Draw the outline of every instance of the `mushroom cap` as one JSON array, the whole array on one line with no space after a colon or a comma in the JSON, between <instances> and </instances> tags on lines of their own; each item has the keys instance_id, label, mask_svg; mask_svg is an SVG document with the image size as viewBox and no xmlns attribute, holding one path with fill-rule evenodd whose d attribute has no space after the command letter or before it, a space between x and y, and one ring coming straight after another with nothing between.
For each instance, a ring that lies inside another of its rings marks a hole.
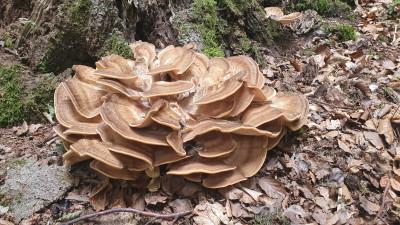
<instances>
[{"instance_id":1,"label":"mushroom cap","mask_svg":"<svg viewBox=\"0 0 400 225\"><path fill-rule=\"evenodd\" d=\"M91 135L96 134L95 130L98 124L101 120L100 116L96 116L92 118L87 118L78 113L69 95L67 90L63 84L60 84L55 91L54 106L57 120L65 127L70 128L64 132L66 135L70 134L74 134Z\"/></svg>"},{"instance_id":2,"label":"mushroom cap","mask_svg":"<svg viewBox=\"0 0 400 225\"><path fill-rule=\"evenodd\" d=\"M171 163L170 168L167 174L176 175L186 175L194 173L199 173L214 174L233 170L237 167L229 165L225 163L221 159L215 158L207 158L209 159L201 158L194 157L192 158L188 158L172 164Z\"/></svg>"},{"instance_id":3,"label":"mushroom cap","mask_svg":"<svg viewBox=\"0 0 400 225\"><path fill-rule=\"evenodd\" d=\"M142 57L146 59L147 63L148 63L152 62L155 58L156 54L154 45L146 42L138 41L130 45L130 47L132 50L134 54L134 56L137 60L140 57Z\"/></svg>"},{"instance_id":4,"label":"mushroom cap","mask_svg":"<svg viewBox=\"0 0 400 225\"><path fill-rule=\"evenodd\" d=\"M89 156L81 156L77 153L74 151L70 150L65 153L64 153L62 157L65 162L66 167L69 168L73 165L79 162L87 160L92 158Z\"/></svg>"},{"instance_id":5,"label":"mushroom cap","mask_svg":"<svg viewBox=\"0 0 400 225\"><path fill-rule=\"evenodd\" d=\"M107 92L95 86L81 81L77 77L73 77L75 78L69 79L62 83L68 93L70 98L76 109L78 113L84 117L88 118L92 118L98 115L100 111L100 108L102 105L101 97L107 94Z\"/></svg>"},{"instance_id":6,"label":"mushroom cap","mask_svg":"<svg viewBox=\"0 0 400 225\"><path fill-rule=\"evenodd\" d=\"M201 157L208 158L214 158L223 157L228 155L236 149L236 141L233 139L232 134L226 133L222 133L214 131L199 136L195 138L195 142L202 147L196 151Z\"/></svg>"},{"instance_id":7,"label":"mushroom cap","mask_svg":"<svg viewBox=\"0 0 400 225\"><path fill-rule=\"evenodd\" d=\"M296 12L280 17L278 21L283 24L288 24L297 20L301 17L301 13L299 12Z\"/></svg>"},{"instance_id":8,"label":"mushroom cap","mask_svg":"<svg viewBox=\"0 0 400 225\"><path fill-rule=\"evenodd\" d=\"M143 92L140 93L142 97L152 97L159 96L176 95L182 93L187 92L193 89L194 88L194 84L192 82L188 81L178 81L170 82L162 81L158 81L153 83L151 89L147 91Z\"/></svg>"},{"instance_id":9,"label":"mushroom cap","mask_svg":"<svg viewBox=\"0 0 400 225\"><path fill-rule=\"evenodd\" d=\"M125 168L119 169L121 168L117 168L110 166L107 164L95 159L90 163L90 167L108 177L116 179L131 180L135 180L139 177L139 173L137 172L131 171Z\"/></svg>"},{"instance_id":10,"label":"mushroom cap","mask_svg":"<svg viewBox=\"0 0 400 225\"><path fill-rule=\"evenodd\" d=\"M121 101L127 101L121 95L111 94L107 98L103 104L100 114L104 122L112 128L116 132L126 139L136 141L147 144L153 145L157 145L168 146L166 138L170 131L168 127L159 127L156 129L152 129L149 127L132 129L129 125L129 123L133 123L136 121L133 121L134 117L128 113L130 111L129 107L120 106L117 102L120 102L119 99L124 99Z\"/></svg>"},{"instance_id":11,"label":"mushroom cap","mask_svg":"<svg viewBox=\"0 0 400 225\"><path fill-rule=\"evenodd\" d=\"M284 14L281 9L282 8L276 7L268 7L264 8L264 10L266 14L267 19L268 17L277 18L284 16Z\"/></svg>"},{"instance_id":12,"label":"mushroom cap","mask_svg":"<svg viewBox=\"0 0 400 225\"><path fill-rule=\"evenodd\" d=\"M238 90L239 90L243 83L243 78L248 75L246 71L240 71L229 79L222 82L202 89L199 93L199 98L195 100L194 104L198 105L207 104L219 101L228 97L232 95Z\"/></svg>"},{"instance_id":13,"label":"mushroom cap","mask_svg":"<svg viewBox=\"0 0 400 225\"><path fill-rule=\"evenodd\" d=\"M185 72L191 65L194 61L196 57L196 54L192 48L184 47L178 47L176 48L172 48L168 50L165 52L160 52L158 56L160 62L160 66L152 69L146 74L151 75L155 75L163 72L167 72L171 71L175 73L176 74L181 74Z\"/></svg>"}]
</instances>

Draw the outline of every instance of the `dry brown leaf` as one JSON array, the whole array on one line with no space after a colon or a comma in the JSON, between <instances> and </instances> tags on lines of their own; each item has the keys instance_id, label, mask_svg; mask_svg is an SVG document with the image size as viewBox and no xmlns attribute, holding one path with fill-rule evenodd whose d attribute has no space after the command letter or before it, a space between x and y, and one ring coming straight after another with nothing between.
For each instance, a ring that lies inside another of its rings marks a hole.
<instances>
[{"instance_id":1,"label":"dry brown leaf","mask_svg":"<svg viewBox=\"0 0 400 225\"><path fill-rule=\"evenodd\" d=\"M131 207L139 210L144 210L145 208L145 201L142 193L137 193L139 192L132 194L132 202Z\"/></svg>"},{"instance_id":2,"label":"dry brown leaf","mask_svg":"<svg viewBox=\"0 0 400 225\"><path fill-rule=\"evenodd\" d=\"M360 197L361 207L362 207L371 215L375 215L379 210L380 206L377 204L370 201L366 198L363 196Z\"/></svg>"},{"instance_id":3,"label":"dry brown leaf","mask_svg":"<svg viewBox=\"0 0 400 225\"><path fill-rule=\"evenodd\" d=\"M392 171L397 175L400 176L400 168L396 169Z\"/></svg>"},{"instance_id":4,"label":"dry brown leaf","mask_svg":"<svg viewBox=\"0 0 400 225\"><path fill-rule=\"evenodd\" d=\"M286 191L284 187L281 182L275 179L267 177L262 177L259 181L258 183L259 185L264 191L267 195L273 198L284 198L286 195Z\"/></svg>"},{"instance_id":5,"label":"dry brown leaf","mask_svg":"<svg viewBox=\"0 0 400 225\"><path fill-rule=\"evenodd\" d=\"M338 140L338 144L339 148L340 148L346 152L351 153L352 153L351 149L348 147L346 143L340 140Z\"/></svg>"},{"instance_id":6,"label":"dry brown leaf","mask_svg":"<svg viewBox=\"0 0 400 225\"><path fill-rule=\"evenodd\" d=\"M233 216L237 218L250 218L254 216L248 212L239 202L236 203L232 203L231 201L232 216Z\"/></svg>"},{"instance_id":7,"label":"dry brown leaf","mask_svg":"<svg viewBox=\"0 0 400 225\"><path fill-rule=\"evenodd\" d=\"M344 183L341 189L341 193L344 198L350 203L353 203L354 201L349 190L345 184Z\"/></svg>"},{"instance_id":8,"label":"dry brown leaf","mask_svg":"<svg viewBox=\"0 0 400 225\"><path fill-rule=\"evenodd\" d=\"M301 72L303 72L303 68L300 62L299 62L295 59L294 59L291 61L293 65L296 70L296 71Z\"/></svg>"},{"instance_id":9,"label":"dry brown leaf","mask_svg":"<svg viewBox=\"0 0 400 225\"><path fill-rule=\"evenodd\" d=\"M24 134L28 131L28 126L26 121L24 121L22 125L17 128L16 133L17 136L20 136Z\"/></svg>"},{"instance_id":10,"label":"dry brown leaf","mask_svg":"<svg viewBox=\"0 0 400 225\"><path fill-rule=\"evenodd\" d=\"M327 219L332 217L333 215L330 213L326 213L322 211L319 207L315 207L313 213L312 218L313 216L313 218L318 224L325 225Z\"/></svg>"},{"instance_id":11,"label":"dry brown leaf","mask_svg":"<svg viewBox=\"0 0 400 225\"><path fill-rule=\"evenodd\" d=\"M292 223L297 224L303 224L307 222L307 219L310 215L310 213L304 210L301 206L297 205L292 205L283 212L284 216L285 216L290 219Z\"/></svg>"},{"instance_id":12,"label":"dry brown leaf","mask_svg":"<svg viewBox=\"0 0 400 225\"><path fill-rule=\"evenodd\" d=\"M375 132L363 131L365 139L369 141L375 148L380 149L384 148L384 144L378 133Z\"/></svg>"},{"instance_id":13,"label":"dry brown leaf","mask_svg":"<svg viewBox=\"0 0 400 225\"><path fill-rule=\"evenodd\" d=\"M399 191L400 191L400 178L399 176L395 176L390 179L391 182L391 186L394 190Z\"/></svg>"},{"instance_id":14,"label":"dry brown leaf","mask_svg":"<svg viewBox=\"0 0 400 225\"><path fill-rule=\"evenodd\" d=\"M218 202L213 204L212 204L208 202L204 202L196 206L194 210L194 214L197 214L198 216L193 217L194 222L199 225L201 225L220 224L222 222L223 224L227 224L229 223L229 219L227 215L226 216L226 211L224 207L219 203Z\"/></svg>"},{"instance_id":15,"label":"dry brown leaf","mask_svg":"<svg viewBox=\"0 0 400 225\"><path fill-rule=\"evenodd\" d=\"M326 57L328 57L331 53L331 52L330 48L326 45L321 45L317 47L314 51L317 55L322 55Z\"/></svg>"},{"instance_id":16,"label":"dry brown leaf","mask_svg":"<svg viewBox=\"0 0 400 225\"><path fill-rule=\"evenodd\" d=\"M394 133L392 128L390 119L389 117L385 117L380 120L379 123L377 130L379 134L384 135L386 142L390 145L392 145L395 139Z\"/></svg>"},{"instance_id":17,"label":"dry brown leaf","mask_svg":"<svg viewBox=\"0 0 400 225\"><path fill-rule=\"evenodd\" d=\"M354 86L362 91L362 92L366 94L370 94L371 92L370 87L369 89L369 84L367 82L361 81L359 81L355 83Z\"/></svg>"},{"instance_id":18,"label":"dry brown leaf","mask_svg":"<svg viewBox=\"0 0 400 225\"><path fill-rule=\"evenodd\" d=\"M173 209L174 213L185 212L192 211L193 209L191 202L189 199L177 199L173 201L169 204Z\"/></svg>"},{"instance_id":19,"label":"dry brown leaf","mask_svg":"<svg viewBox=\"0 0 400 225\"><path fill-rule=\"evenodd\" d=\"M144 198L145 201L147 205L156 205L158 203L166 203L167 198L168 199L166 196L162 196L161 193L157 192L158 193L147 193Z\"/></svg>"},{"instance_id":20,"label":"dry brown leaf","mask_svg":"<svg viewBox=\"0 0 400 225\"><path fill-rule=\"evenodd\" d=\"M316 178L313 172L309 171L312 181L315 185L316 182Z\"/></svg>"},{"instance_id":21,"label":"dry brown leaf","mask_svg":"<svg viewBox=\"0 0 400 225\"><path fill-rule=\"evenodd\" d=\"M243 197L243 191L237 188L236 189L233 185L222 188L218 189L218 190L225 198L226 199L233 200L237 200Z\"/></svg>"},{"instance_id":22,"label":"dry brown leaf","mask_svg":"<svg viewBox=\"0 0 400 225\"><path fill-rule=\"evenodd\" d=\"M94 206L95 210L97 211L104 210L106 206L108 203L107 195L109 194L112 189L112 185L110 183L108 178L107 178L100 188L96 191L96 193L91 196L90 196L89 200L92 206Z\"/></svg>"}]
</instances>

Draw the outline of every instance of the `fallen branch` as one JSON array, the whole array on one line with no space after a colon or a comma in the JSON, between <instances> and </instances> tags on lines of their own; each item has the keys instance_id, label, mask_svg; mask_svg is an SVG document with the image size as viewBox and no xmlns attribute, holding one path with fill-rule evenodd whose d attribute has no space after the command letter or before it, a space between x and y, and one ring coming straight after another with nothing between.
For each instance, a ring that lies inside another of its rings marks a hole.
<instances>
[{"instance_id":1,"label":"fallen branch","mask_svg":"<svg viewBox=\"0 0 400 225\"><path fill-rule=\"evenodd\" d=\"M387 193L389 189L391 184L390 180L390 176L388 175L389 178L384 191L382 198L382 200L380 208L374 220L374 224L376 221L380 216L384 207L385 202L385 198Z\"/></svg>"},{"instance_id":2,"label":"fallen branch","mask_svg":"<svg viewBox=\"0 0 400 225\"><path fill-rule=\"evenodd\" d=\"M138 215L144 216L155 217L148 223L146 223L146 225L158 219L174 219L171 224L173 224L181 217L191 214L191 212L184 212L169 214L161 214L143 211L131 208L114 208L116 209L103 210L105 211L98 212L80 217L64 223L60 224L61 225L72 225L72 224L83 220L87 220L87 219L96 217L112 213L127 212L134 213Z\"/></svg>"}]
</instances>

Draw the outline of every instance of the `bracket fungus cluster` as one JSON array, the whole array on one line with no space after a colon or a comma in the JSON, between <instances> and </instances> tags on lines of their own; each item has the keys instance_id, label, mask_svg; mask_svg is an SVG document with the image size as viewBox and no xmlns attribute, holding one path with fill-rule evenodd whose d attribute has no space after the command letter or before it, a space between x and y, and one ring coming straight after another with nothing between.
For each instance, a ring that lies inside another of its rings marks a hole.
<instances>
[{"instance_id":1,"label":"bracket fungus cluster","mask_svg":"<svg viewBox=\"0 0 400 225\"><path fill-rule=\"evenodd\" d=\"M182 47L169 46L157 53L153 44L138 41L131 45L136 60L126 59L116 54L104 57L96 63L96 69L80 65L73 66L75 76L60 84L55 93L55 110L59 124L54 129L61 138L67 150L63 158L67 166L85 160L92 160L90 164L92 168L109 177L118 179L133 180L143 177L158 179L164 173L182 176L190 181L201 182L203 186L210 188L220 188L242 181L254 175L261 167L267 155L267 151L276 145L285 133L286 128L293 130L299 129L306 122L308 111L308 102L303 95L278 93L272 88L264 85L265 79L257 65L251 58L244 56L208 59L205 55L195 52L193 43Z\"/></svg>"}]
</instances>

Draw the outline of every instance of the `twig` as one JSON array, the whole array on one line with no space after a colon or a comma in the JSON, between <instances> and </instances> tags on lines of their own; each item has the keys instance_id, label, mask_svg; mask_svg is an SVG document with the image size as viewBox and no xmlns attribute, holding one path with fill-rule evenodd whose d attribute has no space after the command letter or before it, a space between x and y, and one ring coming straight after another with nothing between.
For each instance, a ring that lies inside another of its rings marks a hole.
<instances>
[{"instance_id":1,"label":"twig","mask_svg":"<svg viewBox=\"0 0 400 225\"><path fill-rule=\"evenodd\" d=\"M327 103L311 97L306 96L307 99L315 102L321 104L327 105L335 108L352 109L353 109L352 107L344 106L340 106L335 104ZM303 94L297 90L289 85L285 83L284 82L284 86L294 92L299 94Z\"/></svg>"},{"instance_id":2,"label":"twig","mask_svg":"<svg viewBox=\"0 0 400 225\"><path fill-rule=\"evenodd\" d=\"M116 209L103 210L105 211L98 212L80 217L64 223L60 224L61 225L70 225L77 222L91 218L92 218L112 213L127 212L134 213L143 216L155 217L154 219L149 222L151 222L157 219L174 219L172 224L178 220L181 217L191 214L191 212L184 212L169 214L161 214L143 211L131 208L114 208Z\"/></svg>"},{"instance_id":3,"label":"twig","mask_svg":"<svg viewBox=\"0 0 400 225\"><path fill-rule=\"evenodd\" d=\"M382 198L382 200L380 208L374 220L374 224L376 221L380 216L384 207L385 202L385 198L387 193L389 189L391 184L390 180L390 176L388 174L388 178L389 178L384 191Z\"/></svg>"}]
</instances>

